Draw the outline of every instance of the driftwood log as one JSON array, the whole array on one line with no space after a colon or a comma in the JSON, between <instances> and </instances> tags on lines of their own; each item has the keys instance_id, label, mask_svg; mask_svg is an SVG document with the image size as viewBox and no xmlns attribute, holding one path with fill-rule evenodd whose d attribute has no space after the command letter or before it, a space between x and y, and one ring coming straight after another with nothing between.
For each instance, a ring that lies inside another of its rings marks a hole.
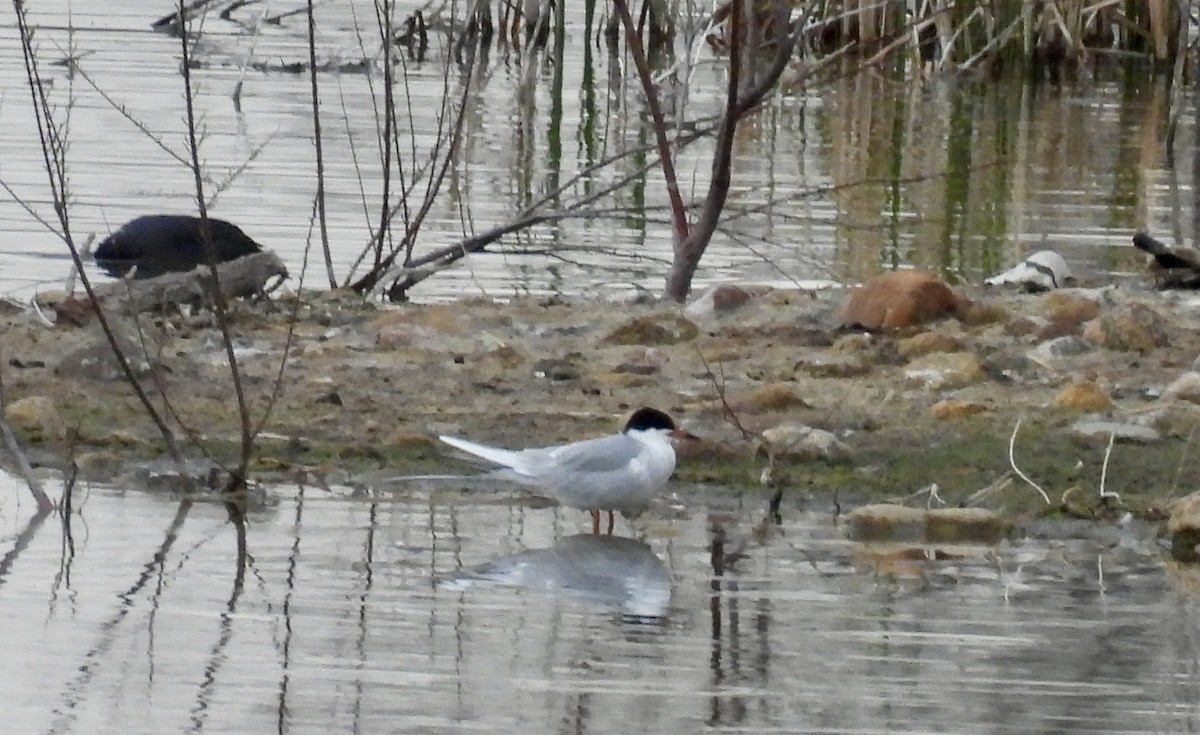
<instances>
[{"instance_id":1,"label":"driftwood log","mask_svg":"<svg viewBox=\"0 0 1200 735\"><path fill-rule=\"evenodd\" d=\"M194 310L212 308L215 291L212 271L206 264L186 272L170 273L146 280L124 280L95 288L97 300L108 308L114 308L130 314L152 311L172 310L187 306ZM226 300L250 297L266 293L268 284L274 279L284 280L289 275L285 265L277 255L268 251L249 255L217 265L215 285ZM83 325L94 316L94 306L86 296L66 299L55 307L58 323Z\"/></svg>"}]
</instances>

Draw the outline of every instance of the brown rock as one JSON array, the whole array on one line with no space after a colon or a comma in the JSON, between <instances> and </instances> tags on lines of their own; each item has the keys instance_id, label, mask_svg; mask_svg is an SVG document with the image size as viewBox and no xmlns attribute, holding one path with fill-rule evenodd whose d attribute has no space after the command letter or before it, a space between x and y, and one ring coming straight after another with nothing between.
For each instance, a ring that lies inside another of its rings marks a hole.
<instances>
[{"instance_id":1,"label":"brown rock","mask_svg":"<svg viewBox=\"0 0 1200 735\"><path fill-rule=\"evenodd\" d=\"M1166 346L1169 342L1165 321L1162 316L1149 307L1139 304L1119 307L1089 322L1084 326L1082 337L1090 342L1113 350L1147 352L1155 348Z\"/></svg>"},{"instance_id":2,"label":"brown rock","mask_svg":"<svg viewBox=\"0 0 1200 735\"><path fill-rule=\"evenodd\" d=\"M733 401L739 409L755 411L777 411L797 407L809 407L809 404L790 387L783 384L774 383L762 386L748 394Z\"/></svg>"},{"instance_id":3,"label":"brown rock","mask_svg":"<svg viewBox=\"0 0 1200 735\"><path fill-rule=\"evenodd\" d=\"M91 300L87 298L67 298L57 303L54 309L56 326L78 327L86 325L96 317L96 310Z\"/></svg>"},{"instance_id":4,"label":"brown rock","mask_svg":"<svg viewBox=\"0 0 1200 735\"><path fill-rule=\"evenodd\" d=\"M965 314L971 302L955 293L950 287L932 274L920 271L906 270L882 274L850 292L838 309L836 318L839 326L861 328L869 330L896 330L908 328L947 316Z\"/></svg>"},{"instance_id":5,"label":"brown rock","mask_svg":"<svg viewBox=\"0 0 1200 735\"><path fill-rule=\"evenodd\" d=\"M1052 291L1038 299L1037 310L1052 322L1072 322L1077 325L1099 316L1100 306L1097 301L1069 291Z\"/></svg>"},{"instance_id":6,"label":"brown rock","mask_svg":"<svg viewBox=\"0 0 1200 735\"><path fill-rule=\"evenodd\" d=\"M657 314L636 318L617 327L604 338L604 342L611 344L626 345L669 345L692 340L700 333L695 323L679 315L673 314Z\"/></svg>"},{"instance_id":7,"label":"brown rock","mask_svg":"<svg viewBox=\"0 0 1200 735\"><path fill-rule=\"evenodd\" d=\"M862 541L947 543L975 543L994 544L1001 540L1007 524L1005 520L990 510L979 508L952 508L927 510L889 504L874 504L856 508L847 515L850 538Z\"/></svg>"},{"instance_id":8,"label":"brown rock","mask_svg":"<svg viewBox=\"0 0 1200 735\"><path fill-rule=\"evenodd\" d=\"M752 298L752 294L745 289L734 285L723 284L712 287L686 307L686 311L690 316L699 317L711 314L721 314L733 311L741 307Z\"/></svg>"},{"instance_id":9,"label":"brown rock","mask_svg":"<svg viewBox=\"0 0 1200 735\"><path fill-rule=\"evenodd\" d=\"M714 311L720 312L729 311L739 307L746 303L751 297L749 292L739 287L731 285L722 285L715 287L712 293Z\"/></svg>"},{"instance_id":10,"label":"brown rock","mask_svg":"<svg viewBox=\"0 0 1200 735\"><path fill-rule=\"evenodd\" d=\"M1063 389L1054 399L1054 405L1059 408L1067 410L1089 412L1108 410L1113 406L1113 402L1106 392L1096 383L1092 381L1080 381L1072 384Z\"/></svg>"},{"instance_id":11,"label":"brown rock","mask_svg":"<svg viewBox=\"0 0 1200 735\"><path fill-rule=\"evenodd\" d=\"M437 334L427 327L417 324L396 322L380 326L376 339L376 346L382 350L393 350L417 346L430 345L437 342Z\"/></svg>"},{"instance_id":12,"label":"brown rock","mask_svg":"<svg viewBox=\"0 0 1200 735\"><path fill-rule=\"evenodd\" d=\"M931 412L934 417L940 419L951 419L964 417L988 411L988 406L980 403L956 399L949 399L935 403L931 408Z\"/></svg>"},{"instance_id":13,"label":"brown rock","mask_svg":"<svg viewBox=\"0 0 1200 735\"><path fill-rule=\"evenodd\" d=\"M401 429L393 432L386 437L385 444L394 447L421 447L432 446L436 443L431 436L423 432L409 431Z\"/></svg>"},{"instance_id":14,"label":"brown rock","mask_svg":"<svg viewBox=\"0 0 1200 735\"><path fill-rule=\"evenodd\" d=\"M974 326L978 326L1006 322L1011 318L1010 311L1000 303L968 302L966 307L957 314L958 318L966 324Z\"/></svg>"},{"instance_id":15,"label":"brown rock","mask_svg":"<svg viewBox=\"0 0 1200 735\"><path fill-rule=\"evenodd\" d=\"M1044 340L1062 336L1078 334L1082 325L1086 322L1096 318L1100 312L1100 306L1097 301L1068 292L1060 291L1052 291L1038 301L1037 308L1048 321L1039 332L1039 338Z\"/></svg>"},{"instance_id":16,"label":"brown rock","mask_svg":"<svg viewBox=\"0 0 1200 735\"><path fill-rule=\"evenodd\" d=\"M899 341L897 349L901 356L908 359L935 353L960 352L964 347L962 340L954 336L938 332L924 332Z\"/></svg>"},{"instance_id":17,"label":"brown rock","mask_svg":"<svg viewBox=\"0 0 1200 735\"><path fill-rule=\"evenodd\" d=\"M935 543L973 543L994 544L1001 541L1008 523L993 511L982 508L940 508L927 511L926 540Z\"/></svg>"}]
</instances>

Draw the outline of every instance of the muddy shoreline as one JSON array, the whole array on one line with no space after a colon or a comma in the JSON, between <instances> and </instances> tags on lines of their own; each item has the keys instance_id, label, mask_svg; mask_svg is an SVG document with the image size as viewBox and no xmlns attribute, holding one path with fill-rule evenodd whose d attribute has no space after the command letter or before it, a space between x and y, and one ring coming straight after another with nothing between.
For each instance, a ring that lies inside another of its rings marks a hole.
<instances>
[{"instance_id":1,"label":"muddy shoreline","mask_svg":"<svg viewBox=\"0 0 1200 735\"><path fill-rule=\"evenodd\" d=\"M683 481L758 488L766 462L759 434L774 427L802 427L826 431L835 444L778 451L772 481L794 495L836 492L875 497L905 496L935 483L946 502L981 504L1021 513L1044 512L1046 503L1024 481L1008 481L1010 436L1021 421L1013 452L1018 464L1059 506L1083 513L1107 514L1115 504L1148 515L1200 484L1200 470L1191 458L1200 394L1188 384L1200 346L1194 324L1200 301L1187 292L1157 292L1137 283L1036 294L977 289L966 293L984 307L969 320L948 319L897 334L869 335L831 330L831 314L845 292L745 289L747 299L733 306L701 297L686 309L664 304L523 300L381 307L340 292L304 293L261 305L239 304L233 316L235 350L255 425L271 401L254 466L257 478L315 475L336 483L385 471L403 474L464 469L431 439L443 431L501 444L551 443L614 430L631 409L650 404L671 412L703 440L683 449L677 477ZM108 356L98 326L48 327L31 311L19 311L0 320L7 417L36 463L62 467L75 460L86 476L106 481L163 454L163 441ZM235 456L240 429L224 350L208 315L117 321L141 381L186 447L191 436L219 460ZM1107 490L1121 497L1100 502L1101 473Z\"/></svg>"}]
</instances>

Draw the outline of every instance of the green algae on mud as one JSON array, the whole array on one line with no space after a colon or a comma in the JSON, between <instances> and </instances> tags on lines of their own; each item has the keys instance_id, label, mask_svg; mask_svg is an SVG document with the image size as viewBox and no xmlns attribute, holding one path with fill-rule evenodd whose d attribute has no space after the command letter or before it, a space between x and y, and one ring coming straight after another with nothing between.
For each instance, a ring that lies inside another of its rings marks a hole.
<instances>
[{"instance_id":1,"label":"green algae on mud","mask_svg":"<svg viewBox=\"0 0 1200 735\"><path fill-rule=\"evenodd\" d=\"M806 498L835 494L864 501L907 497L936 483L941 501L956 506L968 503L987 506L1015 516L1044 515L1064 511L1078 515L1111 510L1111 502L1101 502L1099 490L1106 446L1070 437L1060 416L1044 421L1026 420L1017 437L1014 454L1019 467L1045 490L1052 502L1048 506L1035 489L1017 479L979 497L971 497L1012 473L1007 454L1012 427L995 416L950 422L925 421L906 426L860 431L847 439L856 447L849 456L834 460L777 460L774 486L783 490L784 505L799 492ZM471 471L435 443L431 435L414 434L385 441L364 441L362 437L310 432L286 437L273 430L257 440L251 470L261 479L293 477L298 470L347 479L386 470L399 476ZM1105 480L1108 489L1119 488L1122 506L1138 515L1157 513L1168 498L1200 483L1195 469L1183 461L1189 445L1186 437L1170 437L1152 445L1117 443L1112 450ZM103 406L79 402L65 414L77 429L72 452L98 451L117 454L123 468L163 457L163 443L144 433L151 426L138 405L124 401L109 401ZM765 461L747 442L743 451L724 452L719 456L681 457L673 480L728 488L731 492L757 489ZM241 446L231 438L201 439L206 452L218 462L235 463ZM596 434L596 421L585 419L560 425L555 439ZM296 426L310 415L305 410L295 417L281 412L271 423ZM25 435L21 437L42 449L67 451ZM120 425L134 430L104 433L98 427ZM477 416L478 423L495 423L495 417Z\"/></svg>"}]
</instances>

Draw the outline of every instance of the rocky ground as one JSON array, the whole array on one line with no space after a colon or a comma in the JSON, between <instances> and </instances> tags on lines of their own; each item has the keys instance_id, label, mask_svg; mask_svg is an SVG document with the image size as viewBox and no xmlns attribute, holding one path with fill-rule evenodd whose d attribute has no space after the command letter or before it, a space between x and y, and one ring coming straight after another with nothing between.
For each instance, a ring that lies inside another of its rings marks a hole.
<instances>
[{"instance_id":1,"label":"rocky ground","mask_svg":"<svg viewBox=\"0 0 1200 735\"><path fill-rule=\"evenodd\" d=\"M399 474L462 470L431 438L445 431L512 446L552 443L615 430L629 410L647 404L669 411L699 438L681 449L681 480L752 486L765 479L789 493L833 492L903 496L935 484L942 499L1036 513L1051 509L1091 515L1122 506L1149 515L1200 485L1200 466L1192 452L1200 409L1200 335L1195 328L1200 301L1192 292L1157 292L1135 282L1030 295L1008 290L968 290L975 306L962 316L886 335L834 330L832 313L845 292L723 288L682 309L669 304L531 300L381 307L337 292L284 297L264 305L239 304L232 316L236 356L255 427L261 426L255 465L259 476L302 472L336 482L385 469ZM0 321L0 367L7 418L31 458L46 465L76 460L86 475L107 479L163 452L160 434L111 358L98 325L52 327L28 310L10 310ZM141 384L174 431L222 458L234 457L240 429L229 367L210 315L115 322ZM1019 421L1014 450L1017 465L1044 489L1051 503L1010 472L1009 441Z\"/></svg>"}]
</instances>

